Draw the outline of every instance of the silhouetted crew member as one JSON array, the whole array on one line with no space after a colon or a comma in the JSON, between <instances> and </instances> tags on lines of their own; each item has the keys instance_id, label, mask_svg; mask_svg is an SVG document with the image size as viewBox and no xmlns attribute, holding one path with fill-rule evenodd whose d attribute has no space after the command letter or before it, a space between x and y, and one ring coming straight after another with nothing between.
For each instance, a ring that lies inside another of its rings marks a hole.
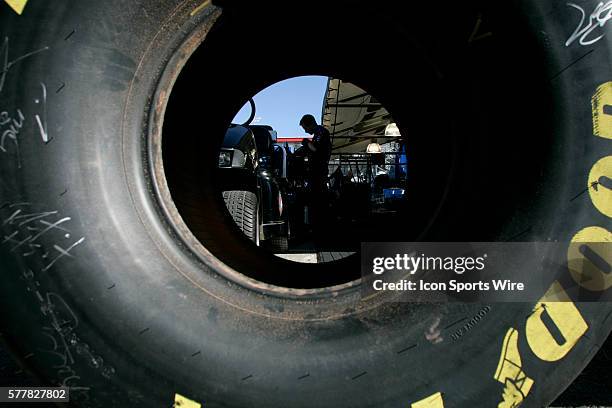
<instances>
[{"instance_id":1,"label":"silhouetted crew member","mask_svg":"<svg viewBox=\"0 0 612 408\"><path fill-rule=\"evenodd\" d=\"M317 124L314 116L308 114L303 116L300 121L300 125L306 133L313 135L312 139L303 139L302 144L308 149L309 167L307 178L312 195L311 199L313 224L321 224L325 216L325 208L327 201L327 192L328 164L331 154L332 147L330 133L325 127Z\"/></svg>"}]
</instances>

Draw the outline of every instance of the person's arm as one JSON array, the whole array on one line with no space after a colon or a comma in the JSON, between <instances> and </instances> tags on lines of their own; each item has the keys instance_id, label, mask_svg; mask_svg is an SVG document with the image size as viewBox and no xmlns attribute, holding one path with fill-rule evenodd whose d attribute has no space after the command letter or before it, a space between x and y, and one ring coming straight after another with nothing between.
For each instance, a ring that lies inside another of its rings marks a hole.
<instances>
[{"instance_id":1,"label":"person's arm","mask_svg":"<svg viewBox=\"0 0 612 408\"><path fill-rule=\"evenodd\" d=\"M303 146L307 146L310 151L315 152L317 151L317 148L315 144L307 139L303 139L302 144Z\"/></svg>"}]
</instances>

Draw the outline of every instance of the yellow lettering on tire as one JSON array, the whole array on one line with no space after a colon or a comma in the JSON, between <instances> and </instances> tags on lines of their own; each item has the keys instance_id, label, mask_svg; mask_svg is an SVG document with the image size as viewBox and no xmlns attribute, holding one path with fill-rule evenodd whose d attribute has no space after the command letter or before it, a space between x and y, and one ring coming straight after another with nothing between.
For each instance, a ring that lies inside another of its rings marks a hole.
<instances>
[{"instance_id":1,"label":"yellow lettering on tire","mask_svg":"<svg viewBox=\"0 0 612 408\"><path fill-rule=\"evenodd\" d=\"M604 138L612 139L612 112L610 112L612 105L612 82L608 82L598 87L596 93L592 98L593 126L594 134Z\"/></svg>"},{"instance_id":2,"label":"yellow lettering on tire","mask_svg":"<svg viewBox=\"0 0 612 408\"><path fill-rule=\"evenodd\" d=\"M601 184L601 179L605 178L612 181L612 156L607 156L595 163L590 172L588 179L588 190L592 201L595 207L603 214L611 218L612 218L612 190L609 185L605 186Z\"/></svg>"},{"instance_id":3,"label":"yellow lettering on tire","mask_svg":"<svg viewBox=\"0 0 612 408\"><path fill-rule=\"evenodd\" d=\"M588 326L580 313L565 291L558 282L554 282L541 300L535 306L532 314L526 321L526 335L529 346L535 355L543 361L553 362L561 359L570 351L587 330ZM541 316L546 312L563 337L564 341L558 343L544 323Z\"/></svg>"},{"instance_id":4,"label":"yellow lettering on tire","mask_svg":"<svg viewBox=\"0 0 612 408\"><path fill-rule=\"evenodd\" d=\"M604 228L595 226L585 228L577 233L572 239L568 251L568 268L573 279L577 283L582 287L591 291L603 291L609 289L612 285L612 274L605 270L602 270L602 262L608 265L612 264L612 233ZM600 262L593 262L592 257L598 257ZM587 256L586 251L593 255Z\"/></svg>"},{"instance_id":5,"label":"yellow lettering on tire","mask_svg":"<svg viewBox=\"0 0 612 408\"><path fill-rule=\"evenodd\" d=\"M28 0L5 0L5 1L17 14L21 15L23 11Z\"/></svg>"},{"instance_id":6,"label":"yellow lettering on tire","mask_svg":"<svg viewBox=\"0 0 612 408\"><path fill-rule=\"evenodd\" d=\"M444 408L444 404L441 392L438 392L430 396L412 404L410 408Z\"/></svg>"},{"instance_id":7,"label":"yellow lettering on tire","mask_svg":"<svg viewBox=\"0 0 612 408\"><path fill-rule=\"evenodd\" d=\"M506 334L503 343L499 361L494 377L498 381L505 385L502 397L504 399L499 403L498 408L511 408L516 407L522 402L529 392L534 383L532 379L528 377L522 369L522 361L518 347L518 331L511 327Z\"/></svg>"},{"instance_id":8,"label":"yellow lettering on tire","mask_svg":"<svg viewBox=\"0 0 612 408\"><path fill-rule=\"evenodd\" d=\"M179 394L175 394L174 407L177 408L201 408L201 404L187 398Z\"/></svg>"}]
</instances>

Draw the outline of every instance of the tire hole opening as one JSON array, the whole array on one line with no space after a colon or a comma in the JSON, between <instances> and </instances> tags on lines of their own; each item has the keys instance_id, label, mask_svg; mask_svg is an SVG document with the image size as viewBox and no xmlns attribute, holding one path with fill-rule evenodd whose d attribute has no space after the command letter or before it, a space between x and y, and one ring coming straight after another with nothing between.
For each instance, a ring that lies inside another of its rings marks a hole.
<instances>
[{"instance_id":1,"label":"tire hole opening","mask_svg":"<svg viewBox=\"0 0 612 408\"><path fill-rule=\"evenodd\" d=\"M481 12L464 11L431 39L419 36L417 28L406 30L410 21L397 21L385 10L344 9L332 41L337 47L322 47L331 40L324 30L300 30L301 23L309 26L325 20L316 7L304 9L299 16L284 8L241 11L227 10L183 68L172 89L164 118L162 145L164 173L174 203L193 235L217 258L245 276L284 288L327 288L360 279L359 243L369 241L497 241L527 230L537 235L532 221L546 213L545 206L535 208L532 203L562 181L551 162L564 152L550 148L554 125L550 120L552 106L544 66L521 64L526 55L538 55L540 51L529 33L518 35L515 28L492 16L489 23L493 34L474 43L468 42ZM261 228L262 196L256 168L267 166L277 175L291 170L292 162L277 157L302 149L301 139L311 137L299 129L300 113L289 118L295 130L278 133L277 124L256 112L247 127L249 99L305 78L318 78L323 82L321 111L307 110L332 135L332 154L329 161L327 187L331 189L336 168L355 185L354 195L334 217L345 224L328 224L339 235L323 234L331 243L320 248L353 255L318 263L298 262L286 255L299 250L291 241L302 232L310 233L303 197L299 197L295 173L282 181L292 195L266 194L266 209L283 207L295 219L287 241L270 239L276 235ZM247 151L236 152L236 145L224 144L231 131L242 137L247 132L264 134L270 140L268 157L252 157L250 189L233 184L219 172L247 161ZM391 139L393 159L374 165L371 151L382 150ZM347 127L339 117L341 109L360 118ZM292 42L289 48L275 40L281 32ZM379 219L371 218L372 211L382 208L389 213ZM350 28L367 25L376 37ZM366 160L360 168L351 157L338 157L340 153ZM379 119L384 116L372 129L355 127ZM359 217L374 225L352 223L357 212ZM366 58L363 50L376 50L375 58ZM347 151L338 150L341 140L346 140ZM236 115L246 105L243 116Z\"/></svg>"}]
</instances>

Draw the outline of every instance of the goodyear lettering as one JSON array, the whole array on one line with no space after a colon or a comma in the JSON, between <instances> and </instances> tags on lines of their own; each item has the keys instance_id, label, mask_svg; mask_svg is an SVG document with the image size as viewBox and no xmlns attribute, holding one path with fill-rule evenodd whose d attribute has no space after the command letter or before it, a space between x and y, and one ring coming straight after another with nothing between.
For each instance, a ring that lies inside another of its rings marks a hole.
<instances>
[{"instance_id":1,"label":"goodyear lettering","mask_svg":"<svg viewBox=\"0 0 612 408\"><path fill-rule=\"evenodd\" d=\"M5 1L17 14L21 15L23 11L28 0L5 0Z\"/></svg>"},{"instance_id":2,"label":"goodyear lettering","mask_svg":"<svg viewBox=\"0 0 612 408\"><path fill-rule=\"evenodd\" d=\"M597 292L609 289L612 285L612 273L610 273L610 266L612 263L612 233L606 229L601 227L594 226L585 228L577 233L572 239L568 253L568 265L570 273L575 282L586 289Z\"/></svg>"},{"instance_id":3,"label":"goodyear lettering","mask_svg":"<svg viewBox=\"0 0 612 408\"><path fill-rule=\"evenodd\" d=\"M527 319L526 328L526 337L532 351L540 360L551 362L560 360L571 350L588 329L587 324L580 313L563 288L558 282L554 282L541 300L535 306L532 315ZM541 318L544 313L548 315L563 337L563 341L557 342Z\"/></svg>"},{"instance_id":4,"label":"goodyear lettering","mask_svg":"<svg viewBox=\"0 0 612 408\"><path fill-rule=\"evenodd\" d=\"M187 398L177 393L176 395L175 393L174 407L179 408L202 408L201 404Z\"/></svg>"},{"instance_id":5,"label":"goodyear lettering","mask_svg":"<svg viewBox=\"0 0 612 408\"><path fill-rule=\"evenodd\" d=\"M494 377L498 381L504 384L503 399L498 405L498 408L512 408L518 406L526 397L534 383L534 381L526 375L522 368L522 361L518 347L518 331L511 327L506 334L503 343L499 361Z\"/></svg>"},{"instance_id":6,"label":"goodyear lettering","mask_svg":"<svg viewBox=\"0 0 612 408\"><path fill-rule=\"evenodd\" d=\"M603 138L612 139L612 82L608 82L598 87L595 94L592 98L593 126L595 135Z\"/></svg>"},{"instance_id":7,"label":"goodyear lettering","mask_svg":"<svg viewBox=\"0 0 612 408\"><path fill-rule=\"evenodd\" d=\"M612 156L608 156L601 159L593 166L588 178L588 191L593 204L600 213L612 218Z\"/></svg>"},{"instance_id":8,"label":"goodyear lettering","mask_svg":"<svg viewBox=\"0 0 612 408\"><path fill-rule=\"evenodd\" d=\"M412 404L410 408L444 408L444 404L442 394L438 392L434 394L419 401Z\"/></svg>"},{"instance_id":9,"label":"goodyear lettering","mask_svg":"<svg viewBox=\"0 0 612 408\"><path fill-rule=\"evenodd\" d=\"M526 323L526 337L530 348L539 359L549 362L559 361L569 353L588 330L588 325L559 282L554 282L546 293L535 306ZM612 274L610 274L612 233L605 228L594 226L579 231L572 239L568 251L568 269L574 280L583 287L592 291L601 291L609 289L612 284ZM511 408L519 406L528 394L534 382L522 369L522 362L518 347L518 331L511 327L505 336L497 369L493 377L505 385L499 408ZM604 215L612 218L612 155L601 159L593 166L586 183L593 205ZM599 86L592 100L593 128L595 136L612 139L612 81ZM544 322L543 317L545 312L563 337L556 339Z\"/></svg>"}]
</instances>

